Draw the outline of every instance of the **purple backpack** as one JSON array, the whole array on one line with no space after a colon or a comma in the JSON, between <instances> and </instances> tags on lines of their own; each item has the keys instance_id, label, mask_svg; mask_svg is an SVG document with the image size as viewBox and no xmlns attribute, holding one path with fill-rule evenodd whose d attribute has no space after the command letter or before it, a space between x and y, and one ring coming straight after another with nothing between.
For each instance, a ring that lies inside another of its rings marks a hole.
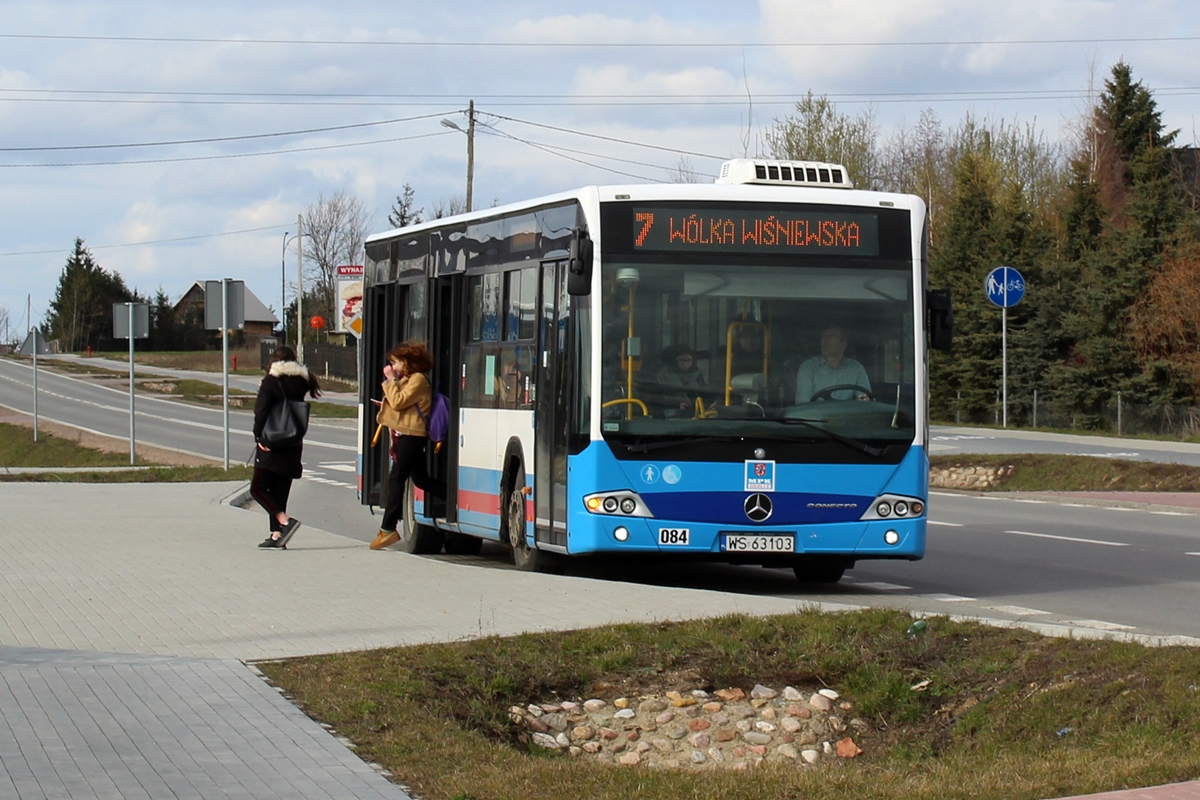
<instances>
[{"instance_id":1,"label":"purple backpack","mask_svg":"<svg viewBox=\"0 0 1200 800\"><path fill-rule=\"evenodd\" d=\"M415 406L419 415L426 427L429 438L435 445L434 452L440 452L441 448L447 437L450 423L448 398L442 392L432 391L431 410L428 418L420 409L419 403Z\"/></svg>"}]
</instances>

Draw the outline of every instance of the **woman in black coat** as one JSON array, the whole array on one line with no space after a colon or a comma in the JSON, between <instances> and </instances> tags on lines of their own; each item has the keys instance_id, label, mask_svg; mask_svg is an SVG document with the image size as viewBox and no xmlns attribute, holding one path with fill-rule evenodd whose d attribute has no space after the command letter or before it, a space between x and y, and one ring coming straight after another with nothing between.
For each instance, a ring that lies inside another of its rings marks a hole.
<instances>
[{"instance_id":1,"label":"woman in black coat","mask_svg":"<svg viewBox=\"0 0 1200 800\"><path fill-rule=\"evenodd\" d=\"M284 400L302 400L307 394L315 398L321 396L318 380L296 361L295 351L287 346L280 346L273 353L267 374L260 384L254 411L255 469L250 488L251 496L268 512L271 535L260 544L260 548L286 549L286 545L300 525L300 521L288 516L286 509L292 481L302 476L302 444L294 447L269 447L261 441L264 426L272 408Z\"/></svg>"}]
</instances>

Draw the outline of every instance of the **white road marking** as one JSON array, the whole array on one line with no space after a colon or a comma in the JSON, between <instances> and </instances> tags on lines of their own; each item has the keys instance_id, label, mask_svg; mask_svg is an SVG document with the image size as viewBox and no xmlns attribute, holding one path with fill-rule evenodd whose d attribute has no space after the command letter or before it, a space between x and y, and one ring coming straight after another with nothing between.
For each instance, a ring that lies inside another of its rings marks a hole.
<instances>
[{"instance_id":1,"label":"white road marking","mask_svg":"<svg viewBox=\"0 0 1200 800\"><path fill-rule=\"evenodd\" d=\"M1140 509L1118 506L1102 506L1102 508L1106 508L1107 510L1123 512L1132 512L1137 511Z\"/></svg>"},{"instance_id":2,"label":"white road marking","mask_svg":"<svg viewBox=\"0 0 1200 800\"><path fill-rule=\"evenodd\" d=\"M1194 514L1186 512L1168 511L1151 511L1150 513L1158 515L1169 516L1194 516Z\"/></svg>"},{"instance_id":3,"label":"white road marking","mask_svg":"<svg viewBox=\"0 0 1200 800\"><path fill-rule=\"evenodd\" d=\"M1029 616L1046 615L1051 612L1041 610L1012 605L989 605L984 607L991 610L1018 616Z\"/></svg>"},{"instance_id":4,"label":"white road marking","mask_svg":"<svg viewBox=\"0 0 1200 800\"><path fill-rule=\"evenodd\" d=\"M1067 620L1060 624L1100 630L1119 631L1130 630L1134 630L1134 626L1125 625L1098 620L1092 620L1085 619L1081 620Z\"/></svg>"},{"instance_id":5,"label":"white road marking","mask_svg":"<svg viewBox=\"0 0 1200 800\"><path fill-rule=\"evenodd\" d=\"M341 463L322 463L319 464L322 468L340 472L355 472L356 468L354 465Z\"/></svg>"},{"instance_id":6,"label":"white road marking","mask_svg":"<svg viewBox=\"0 0 1200 800\"><path fill-rule=\"evenodd\" d=\"M962 527L965 526L961 523L946 522L944 521L926 520L928 525L950 527Z\"/></svg>"},{"instance_id":7,"label":"white road marking","mask_svg":"<svg viewBox=\"0 0 1200 800\"><path fill-rule=\"evenodd\" d=\"M1013 501L1018 503L1033 504L1048 504L1049 501L1042 500L1028 499L1016 499Z\"/></svg>"},{"instance_id":8,"label":"white road marking","mask_svg":"<svg viewBox=\"0 0 1200 800\"><path fill-rule=\"evenodd\" d=\"M1200 556L1200 552L1186 552L1185 555L1196 556Z\"/></svg>"},{"instance_id":9,"label":"white road marking","mask_svg":"<svg viewBox=\"0 0 1200 800\"><path fill-rule=\"evenodd\" d=\"M1014 530L1004 531L1010 534L1064 541L1118 547L1130 546L1129 543L1125 543L1074 537L1047 534Z\"/></svg>"},{"instance_id":10,"label":"white road marking","mask_svg":"<svg viewBox=\"0 0 1200 800\"><path fill-rule=\"evenodd\" d=\"M924 599L936 600L942 602L975 602L977 598L959 596L950 594L940 593L932 593L930 594L923 594L918 596Z\"/></svg>"},{"instance_id":11,"label":"white road marking","mask_svg":"<svg viewBox=\"0 0 1200 800\"><path fill-rule=\"evenodd\" d=\"M1078 455L1089 457L1120 459L1137 459L1141 454L1137 452L1111 452L1107 453L1079 453Z\"/></svg>"},{"instance_id":12,"label":"white road marking","mask_svg":"<svg viewBox=\"0 0 1200 800\"><path fill-rule=\"evenodd\" d=\"M854 583L855 588L861 588L879 591L909 591L912 587L885 582L864 582L860 583Z\"/></svg>"}]
</instances>

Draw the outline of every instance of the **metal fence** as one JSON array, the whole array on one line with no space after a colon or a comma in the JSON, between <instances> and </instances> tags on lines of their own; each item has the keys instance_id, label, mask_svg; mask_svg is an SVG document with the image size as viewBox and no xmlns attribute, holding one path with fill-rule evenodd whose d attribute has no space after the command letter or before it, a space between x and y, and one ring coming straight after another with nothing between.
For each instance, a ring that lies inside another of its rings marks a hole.
<instances>
[{"instance_id":1,"label":"metal fence","mask_svg":"<svg viewBox=\"0 0 1200 800\"><path fill-rule=\"evenodd\" d=\"M1131 403L1123 399L1120 392L1097 413L1082 414L1057 403L1053 398L1040 397L1036 391L1029 397L1009 397L1007 423L1009 428L1032 428L1107 432L1120 436L1135 436L1142 435L1187 440L1200 437L1200 406L1158 405ZM998 398L985 419L958 409L954 413L955 424L988 423L999 425L1003 422L1001 403Z\"/></svg>"},{"instance_id":2,"label":"metal fence","mask_svg":"<svg viewBox=\"0 0 1200 800\"><path fill-rule=\"evenodd\" d=\"M306 343L304 349L305 363L309 370L319 377L334 378L352 382L358 382L358 348L333 345L315 345ZM265 371L279 341L271 338L262 340L260 352L262 367Z\"/></svg>"}]
</instances>

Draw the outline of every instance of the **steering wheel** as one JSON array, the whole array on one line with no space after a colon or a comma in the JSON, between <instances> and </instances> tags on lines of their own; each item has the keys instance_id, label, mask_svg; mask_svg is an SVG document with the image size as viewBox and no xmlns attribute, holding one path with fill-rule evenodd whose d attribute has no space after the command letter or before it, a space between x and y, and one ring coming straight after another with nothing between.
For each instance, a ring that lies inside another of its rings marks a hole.
<instances>
[{"instance_id":1,"label":"steering wheel","mask_svg":"<svg viewBox=\"0 0 1200 800\"><path fill-rule=\"evenodd\" d=\"M824 400L833 400L832 393L836 391L851 390L866 396L868 400L874 401L876 396L868 389L859 385L847 384L842 384L826 387L814 393L810 399L811 401Z\"/></svg>"}]
</instances>

